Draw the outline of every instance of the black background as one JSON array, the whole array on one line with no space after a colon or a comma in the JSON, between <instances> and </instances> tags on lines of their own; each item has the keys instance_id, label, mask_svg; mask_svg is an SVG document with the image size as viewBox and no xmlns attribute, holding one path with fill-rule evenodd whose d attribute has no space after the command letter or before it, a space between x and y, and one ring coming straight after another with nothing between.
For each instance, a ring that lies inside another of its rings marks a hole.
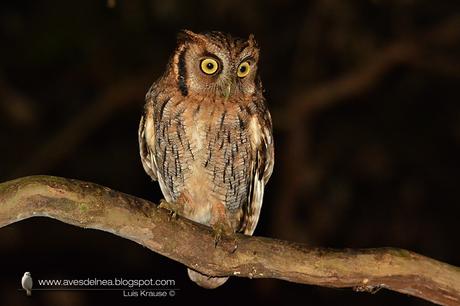
<instances>
[{"instance_id":1,"label":"black background","mask_svg":"<svg viewBox=\"0 0 460 306\"><path fill-rule=\"evenodd\" d=\"M162 72L175 45L176 33L184 27L195 31L220 30L244 37L253 32L261 48L260 69L274 123L276 158L274 173L268 184L257 235L303 242L313 246L364 248L389 246L405 248L455 265L460 265L459 216L460 93L460 26L447 25L460 12L458 3L445 1L230 1L116 1L114 6L106 1L3 1L0 8L0 181L35 174L48 174L90 181L157 202L162 197L159 188L143 171L138 154L137 129L145 93L150 85ZM430 305L422 300L383 290L373 294L295 284L277 280L254 280L234 278L217 290L203 290L188 280L184 266L156 254L137 244L103 232L77 228L46 218L33 218L0 229L0 305L59 305L189 303L233 305L239 303L334 305ZM31 271L34 278L159 278L174 279L179 290L174 298L124 298L121 291L36 291L28 299L20 289L20 279L24 271ZM315 101L307 94L319 92L320 97L331 93L332 98L307 112L296 126L288 114ZM387 47L412 45L408 50L399 50L402 59L387 61ZM336 82L354 75L345 91L333 91ZM370 81L365 69L383 66Z\"/></svg>"}]
</instances>

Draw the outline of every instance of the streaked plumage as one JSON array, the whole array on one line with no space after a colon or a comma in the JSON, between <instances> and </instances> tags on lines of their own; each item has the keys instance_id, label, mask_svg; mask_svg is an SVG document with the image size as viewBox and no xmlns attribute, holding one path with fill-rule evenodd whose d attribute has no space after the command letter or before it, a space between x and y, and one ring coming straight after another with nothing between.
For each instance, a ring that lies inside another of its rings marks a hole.
<instances>
[{"instance_id":1,"label":"streaked plumage","mask_svg":"<svg viewBox=\"0 0 460 306\"><path fill-rule=\"evenodd\" d=\"M177 49L171 59L166 72L147 92L144 112L139 129L140 154L144 168L151 178L158 181L166 201L174 204L180 214L194 221L220 229L252 235L257 224L262 204L264 188L273 171L274 153L271 118L262 93L262 85L257 74L258 49L252 35L246 41L220 32L197 34L184 30L179 36ZM227 278L209 278L189 269L189 276L201 286L212 288L224 283Z\"/></svg>"}]
</instances>

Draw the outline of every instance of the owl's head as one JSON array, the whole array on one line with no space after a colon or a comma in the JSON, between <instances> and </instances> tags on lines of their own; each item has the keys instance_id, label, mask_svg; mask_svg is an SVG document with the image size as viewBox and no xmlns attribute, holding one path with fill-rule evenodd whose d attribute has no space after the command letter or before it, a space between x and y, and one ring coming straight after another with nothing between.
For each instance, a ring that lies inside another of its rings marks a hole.
<instances>
[{"instance_id":1,"label":"owl's head","mask_svg":"<svg viewBox=\"0 0 460 306\"><path fill-rule=\"evenodd\" d=\"M259 55L259 50L252 34L248 39L236 38L224 33L216 31L198 34L188 30L182 30L178 36L178 45L171 64L172 72L175 79L183 96L187 96L190 93L209 96L223 97L223 98L247 96L254 94L261 85L257 75L257 66Z\"/></svg>"}]
</instances>

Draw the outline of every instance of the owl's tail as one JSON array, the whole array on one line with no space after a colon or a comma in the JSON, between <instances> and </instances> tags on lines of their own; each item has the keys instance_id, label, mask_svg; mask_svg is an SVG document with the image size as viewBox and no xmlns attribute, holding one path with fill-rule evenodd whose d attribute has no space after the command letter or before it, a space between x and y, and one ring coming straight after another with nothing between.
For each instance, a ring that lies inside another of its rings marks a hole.
<instances>
[{"instance_id":1,"label":"owl's tail","mask_svg":"<svg viewBox=\"0 0 460 306\"><path fill-rule=\"evenodd\" d=\"M202 287L208 289L213 289L218 287L222 285L227 281L229 277L213 277L205 275L190 269L187 269L189 278L197 284Z\"/></svg>"},{"instance_id":2,"label":"owl's tail","mask_svg":"<svg viewBox=\"0 0 460 306\"><path fill-rule=\"evenodd\" d=\"M31 296L32 293L30 289L26 289L26 292L27 296Z\"/></svg>"}]
</instances>

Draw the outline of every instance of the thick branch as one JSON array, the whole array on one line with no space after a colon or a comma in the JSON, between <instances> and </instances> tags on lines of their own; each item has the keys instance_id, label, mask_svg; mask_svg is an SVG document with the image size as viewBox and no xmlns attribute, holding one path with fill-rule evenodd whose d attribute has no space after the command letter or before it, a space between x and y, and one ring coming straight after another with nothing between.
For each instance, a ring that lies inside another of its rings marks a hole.
<instances>
[{"instance_id":1,"label":"thick branch","mask_svg":"<svg viewBox=\"0 0 460 306\"><path fill-rule=\"evenodd\" d=\"M460 301L460 269L456 267L405 250L389 248L354 250L337 250L314 248L299 244L261 237L236 236L237 249L231 252L234 240L225 238L218 246L214 248L214 239L210 229L182 218L171 218L167 211L158 208L151 202L94 184L75 180L46 176L31 176L0 184L0 227L35 216L44 216L54 218L63 222L81 227L103 230L136 242L154 251L208 275L221 276L234 276L256 278L276 278L299 283L333 287L353 287L359 291L371 291L377 288L385 288L415 296L444 305L458 305Z\"/></svg>"}]
</instances>

